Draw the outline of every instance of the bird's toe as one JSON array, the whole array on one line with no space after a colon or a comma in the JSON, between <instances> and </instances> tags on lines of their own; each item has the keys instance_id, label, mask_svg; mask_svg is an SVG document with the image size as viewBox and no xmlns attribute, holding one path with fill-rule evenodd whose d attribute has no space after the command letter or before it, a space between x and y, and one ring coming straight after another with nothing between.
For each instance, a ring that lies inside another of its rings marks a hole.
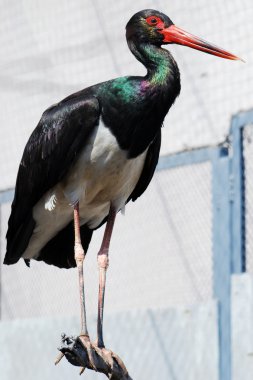
<instances>
[{"instance_id":1,"label":"bird's toe","mask_svg":"<svg viewBox=\"0 0 253 380\"><path fill-rule=\"evenodd\" d=\"M77 337L70 337L63 334L62 337L62 345L59 349L60 353L56 360L56 364L65 356L68 361L72 365L81 367L80 374L82 374L86 368L100 372L105 374L111 379L130 379L126 368L123 362L115 353L108 349L103 347L98 347L97 343L91 343L89 336L82 335Z\"/></svg>"}]
</instances>

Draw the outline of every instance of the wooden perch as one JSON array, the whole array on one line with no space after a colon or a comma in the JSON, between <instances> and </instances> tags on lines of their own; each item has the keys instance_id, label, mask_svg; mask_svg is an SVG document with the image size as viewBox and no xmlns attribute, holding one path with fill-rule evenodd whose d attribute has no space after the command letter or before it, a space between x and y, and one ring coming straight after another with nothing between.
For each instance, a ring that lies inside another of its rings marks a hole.
<instances>
[{"instance_id":1,"label":"wooden perch","mask_svg":"<svg viewBox=\"0 0 253 380\"><path fill-rule=\"evenodd\" d=\"M72 365L81 367L80 376L86 368L93 370L97 372L103 373L111 380L132 380L122 360L114 353L112 351L105 348L98 348L95 344L91 343L87 336L80 336L76 338L72 337L67 337L64 333L62 336L62 345L59 349L60 353L54 364L58 364L61 359L65 356L66 358Z\"/></svg>"}]
</instances>

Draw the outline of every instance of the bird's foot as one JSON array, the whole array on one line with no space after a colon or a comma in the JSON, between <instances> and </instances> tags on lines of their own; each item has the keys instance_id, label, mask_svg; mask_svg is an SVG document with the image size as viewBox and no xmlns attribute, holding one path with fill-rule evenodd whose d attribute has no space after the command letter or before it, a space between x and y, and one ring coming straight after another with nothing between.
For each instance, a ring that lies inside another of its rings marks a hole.
<instances>
[{"instance_id":1,"label":"bird's foot","mask_svg":"<svg viewBox=\"0 0 253 380\"><path fill-rule=\"evenodd\" d=\"M100 372L105 374L109 379L114 380L131 380L127 370L122 360L114 353L112 351L105 348L101 348L91 342L88 336L83 335L76 337L69 337L64 334L62 336L62 344L60 348L59 347L60 355L56 358L55 364L58 364L61 359L65 356L66 358L72 365L81 367L80 375L86 368Z\"/></svg>"}]
</instances>

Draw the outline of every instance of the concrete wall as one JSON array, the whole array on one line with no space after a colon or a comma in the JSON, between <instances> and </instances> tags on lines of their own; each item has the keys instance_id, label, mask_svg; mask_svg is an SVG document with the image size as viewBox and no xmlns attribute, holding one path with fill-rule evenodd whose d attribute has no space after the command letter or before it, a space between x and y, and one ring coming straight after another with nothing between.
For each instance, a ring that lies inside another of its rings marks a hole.
<instances>
[{"instance_id":1,"label":"concrete wall","mask_svg":"<svg viewBox=\"0 0 253 380\"><path fill-rule=\"evenodd\" d=\"M116 313L106 313L105 322L105 344L122 357L134 380L200 380L223 380L218 377L219 369L219 339L217 309L217 302L212 301L194 307L153 310L139 310ZM72 335L78 334L79 322L78 317L58 318L47 318L20 319L12 321L4 321L0 323L0 368L1 380L59 380L66 380L78 375L78 369L69 365L64 359L56 368L53 363L60 341L60 336L62 332ZM232 301L231 305L232 315L232 380L251 380L253 373L253 276L245 273L241 275L233 275L232 280ZM88 321L91 338L95 338L95 317L88 316ZM103 376L88 371L85 375L88 380L103 380Z\"/></svg>"},{"instance_id":2,"label":"concrete wall","mask_svg":"<svg viewBox=\"0 0 253 380\"><path fill-rule=\"evenodd\" d=\"M105 326L105 341L107 346L119 354L125 363L133 380L218 380L218 342L217 319L217 306L215 302L210 302L193 308L135 311L106 315ZM1 380L66 380L78 378L78 368L72 366L64 359L56 368L53 363L57 353L56 347L59 346L61 332L73 335L77 333L79 324L77 318L39 318L37 319L27 319L4 322L0 323L0 345L1 349L0 362L0 368ZM87 371L83 378L92 380L105 379L104 375L100 375ZM88 321L94 339L95 318Z\"/></svg>"},{"instance_id":3,"label":"concrete wall","mask_svg":"<svg viewBox=\"0 0 253 380\"><path fill-rule=\"evenodd\" d=\"M233 376L232 380L252 380L253 376L253 276L246 273L242 275L234 275L232 279L232 364L232 370Z\"/></svg>"}]
</instances>

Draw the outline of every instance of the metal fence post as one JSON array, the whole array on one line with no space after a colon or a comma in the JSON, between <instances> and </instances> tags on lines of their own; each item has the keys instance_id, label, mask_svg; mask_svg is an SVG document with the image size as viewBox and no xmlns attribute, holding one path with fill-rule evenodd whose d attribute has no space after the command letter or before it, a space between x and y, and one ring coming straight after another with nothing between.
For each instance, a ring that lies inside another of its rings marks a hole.
<instances>
[{"instance_id":1,"label":"metal fence post","mask_svg":"<svg viewBox=\"0 0 253 380\"><path fill-rule=\"evenodd\" d=\"M248 110L250 111L241 112L233 117L231 125L230 136L232 143L231 168L231 179L233 187L233 197L232 220L233 224L232 235L232 273L241 273L246 271L246 254L245 243L246 239L245 232L245 195L244 172L243 142L243 129L245 126L253 123L253 110Z\"/></svg>"},{"instance_id":2,"label":"metal fence post","mask_svg":"<svg viewBox=\"0 0 253 380\"><path fill-rule=\"evenodd\" d=\"M218 300L219 310L219 333L220 355L220 380L231 380L232 378L231 325L231 275L234 273L243 273L246 269L245 246L245 199L244 176L243 141L242 135L244 126L253 122L253 110L245 112L242 112L233 117L230 132L230 137L232 144L231 154L228 154L228 150L221 148L217 150L213 157L212 162L213 173L212 178L213 210L213 231L214 295Z\"/></svg>"},{"instance_id":3,"label":"metal fence post","mask_svg":"<svg viewBox=\"0 0 253 380\"><path fill-rule=\"evenodd\" d=\"M218 148L214 155L212 162L212 183L213 205L213 269L214 277L213 281L214 291L214 297L218 300L219 320L219 333L220 361L219 366L220 380L231 380L231 313L230 309L231 289L230 281L231 281L231 204L230 191L230 162L227 149L222 148Z\"/></svg>"},{"instance_id":4,"label":"metal fence post","mask_svg":"<svg viewBox=\"0 0 253 380\"><path fill-rule=\"evenodd\" d=\"M230 135L232 142L231 169L230 180L231 184L232 198L233 203L232 208L232 273L239 273L244 272L246 268L245 249L245 217L244 200L245 196L244 181L244 164L243 153L242 130L243 125L240 122L240 117L234 116L232 120Z\"/></svg>"}]
</instances>

